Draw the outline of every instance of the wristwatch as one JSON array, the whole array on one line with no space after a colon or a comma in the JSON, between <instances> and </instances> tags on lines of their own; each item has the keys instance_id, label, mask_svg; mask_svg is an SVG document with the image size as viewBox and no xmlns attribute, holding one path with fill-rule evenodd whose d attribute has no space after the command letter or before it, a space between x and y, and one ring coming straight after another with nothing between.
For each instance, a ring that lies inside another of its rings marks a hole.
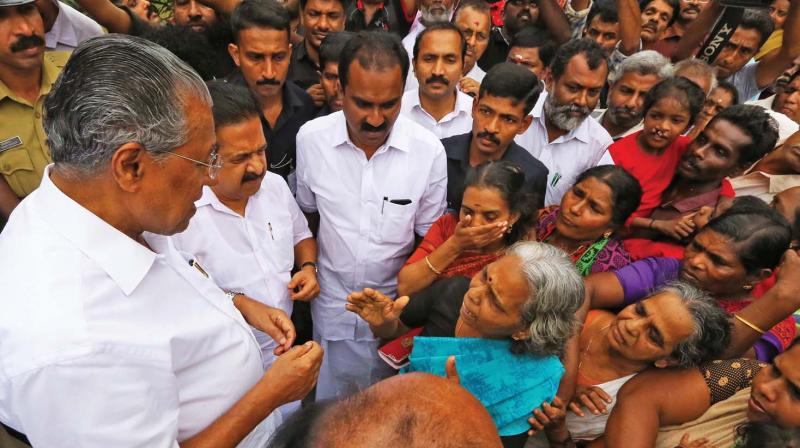
<instances>
[{"instance_id":1,"label":"wristwatch","mask_svg":"<svg viewBox=\"0 0 800 448\"><path fill-rule=\"evenodd\" d=\"M304 267L308 266L312 266L314 269L316 274L318 271L317 265L315 262L311 261L308 261L301 264L300 267L301 271Z\"/></svg>"}]
</instances>

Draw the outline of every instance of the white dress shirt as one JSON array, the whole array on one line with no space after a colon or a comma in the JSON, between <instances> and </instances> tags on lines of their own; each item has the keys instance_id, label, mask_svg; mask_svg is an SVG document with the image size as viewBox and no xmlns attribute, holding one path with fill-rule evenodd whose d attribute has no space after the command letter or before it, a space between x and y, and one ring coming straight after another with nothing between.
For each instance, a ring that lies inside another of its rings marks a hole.
<instances>
[{"instance_id":1,"label":"white dress shirt","mask_svg":"<svg viewBox=\"0 0 800 448\"><path fill-rule=\"evenodd\" d=\"M464 77L471 78L479 83L483 83L482 82L486 74L486 72L480 68L476 62L472 69Z\"/></svg>"},{"instance_id":2,"label":"white dress shirt","mask_svg":"<svg viewBox=\"0 0 800 448\"><path fill-rule=\"evenodd\" d=\"M294 265L294 247L301 241L312 237L306 220L296 203L285 181L277 174L267 172L258 191L248 201L243 217L222 203L208 186L204 187L202 197L196 202L197 212L184 232L173 237L177 249L192 255L210 275L218 286L225 290L240 292L269 306L281 309L288 315L292 314L293 304L287 286L291 279L291 272ZM274 359L272 352L277 345L271 337L259 330L252 329L262 350L265 369Z\"/></svg>"},{"instance_id":3,"label":"white dress shirt","mask_svg":"<svg viewBox=\"0 0 800 448\"><path fill-rule=\"evenodd\" d=\"M572 186L576 178L585 170L598 165L613 164L613 159L607 154L607 149L613 141L607 131L593 118L589 116L583 121L579 127L549 142L543 109L547 94L543 92L540 96L532 111L533 121L525 133L516 137L515 142L524 148L545 165L549 170L545 202L545 206L560 204L561 198Z\"/></svg>"},{"instance_id":4,"label":"white dress shirt","mask_svg":"<svg viewBox=\"0 0 800 448\"><path fill-rule=\"evenodd\" d=\"M104 34L103 28L97 22L66 4L57 0L46 0L53 1L58 7L59 11L56 19L50 31L45 34L45 41L47 49L59 51L72 51L85 40Z\"/></svg>"},{"instance_id":5,"label":"white dress shirt","mask_svg":"<svg viewBox=\"0 0 800 448\"><path fill-rule=\"evenodd\" d=\"M320 223L318 235L320 296L313 301L311 307L316 332L324 339L370 341L375 340L367 324L353 313L345 310L346 296L352 292L371 287L393 297L396 293L397 275L413 248L415 235L425 235L429 227L444 213L447 182L446 157L442 144L434 135L409 119L399 115L385 144L368 161L364 152L353 144L348 135L344 116L341 111L307 122L297 134L297 200L301 210L320 213ZM399 205L390 200L410 200L411 204Z\"/></svg>"},{"instance_id":6,"label":"white dress shirt","mask_svg":"<svg viewBox=\"0 0 800 448\"><path fill-rule=\"evenodd\" d=\"M800 126L785 114L773 110L773 105L776 95L773 95L764 99L746 102L746 104L761 106L776 122L778 126L778 139L775 146L781 145L793 134L799 130L800 130Z\"/></svg>"},{"instance_id":7,"label":"white dress shirt","mask_svg":"<svg viewBox=\"0 0 800 448\"><path fill-rule=\"evenodd\" d=\"M62 193L49 178L51 167L46 168L41 186L17 206L0 238L0 283L3 287L0 321L0 420L28 436L34 446L95 447L176 447L211 424L240 399L263 375L260 352L248 325L226 295L174 248L169 237L144 235L151 250L126 236ZM239 446L263 446L274 427L275 418L268 418Z\"/></svg>"},{"instance_id":8,"label":"white dress shirt","mask_svg":"<svg viewBox=\"0 0 800 448\"><path fill-rule=\"evenodd\" d=\"M430 131L439 139L462 134L472 131L472 110L473 98L463 92L456 90L456 99L453 111L447 114L438 122L421 106L419 95L419 89L411 91L406 91L402 98L401 109L401 114L406 116Z\"/></svg>"}]
</instances>

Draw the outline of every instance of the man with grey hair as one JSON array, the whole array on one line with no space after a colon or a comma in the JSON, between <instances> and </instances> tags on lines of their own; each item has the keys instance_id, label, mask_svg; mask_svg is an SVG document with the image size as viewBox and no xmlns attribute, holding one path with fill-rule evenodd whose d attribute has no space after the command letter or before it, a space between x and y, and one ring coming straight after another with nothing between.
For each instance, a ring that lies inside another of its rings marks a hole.
<instances>
[{"instance_id":1,"label":"man with grey hair","mask_svg":"<svg viewBox=\"0 0 800 448\"><path fill-rule=\"evenodd\" d=\"M718 82L715 69L704 61L696 58L689 58L681 61L675 64L673 72L674 76L679 77L683 77L697 84L703 91L706 96L710 95L711 91L717 86Z\"/></svg>"},{"instance_id":2,"label":"man with grey hair","mask_svg":"<svg viewBox=\"0 0 800 448\"><path fill-rule=\"evenodd\" d=\"M636 132L642 128L644 101L646 95L652 87L662 80L672 75L672 64L663 56L655 51L647 50L635 54L626 59L615 68L608 76L609 87L607 99L608 109L595 109L592 115L605 128L615 141Z\"/></svg>"},{"instance_id":3,"label":"man with grey hair","mask_svg":"<svg viewBox=\"0 0 800 448\"><path fill-rule=\"evenodd\" d=\"M139 38L114 34L85 41L74 53L45 103L45 123L54 163L46 167L40 187L19 205L0 238L0 282L4 286L0 324L0 420L28 437L33 446L107 447L112 446L264 446L279 416L269 416L280 405L303 397L313 387L323 353L314 342L290 349L295 331L285 313L244 296L222 291L194 259L175 250L168 236L186 229L204 185L213 185L222 163L217 157L210 95L198 74L163 48ZM268 333L278 342L278 358L267 372L262 370L260 351L249 325Z\"/></svg>"}]
</instances>

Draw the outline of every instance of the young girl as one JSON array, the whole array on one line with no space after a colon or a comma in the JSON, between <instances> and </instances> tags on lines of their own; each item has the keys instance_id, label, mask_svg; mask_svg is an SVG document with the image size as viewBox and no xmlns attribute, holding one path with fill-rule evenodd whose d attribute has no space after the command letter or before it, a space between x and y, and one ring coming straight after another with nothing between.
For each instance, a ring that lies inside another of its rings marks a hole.
<instances>
[{"instance_id":1,"label":"young girl","mask_svg":"<svg viewBox=\"0 0 800 448\"><path fill-rule=\"evenodd\" d=\"M622 167L638 180L642 188L643 193L640 205L629 220L628 225L646 227L650 220L644 218L661 203L661 195L671 182L681 156L691 140L681 135L692 125L701 110L705 99L703 92L696 84L682 77L667 78L652 88L645 97L643 130L617 141L609 147L609 151L616 165Z\"/></svg>"}]
</instances>

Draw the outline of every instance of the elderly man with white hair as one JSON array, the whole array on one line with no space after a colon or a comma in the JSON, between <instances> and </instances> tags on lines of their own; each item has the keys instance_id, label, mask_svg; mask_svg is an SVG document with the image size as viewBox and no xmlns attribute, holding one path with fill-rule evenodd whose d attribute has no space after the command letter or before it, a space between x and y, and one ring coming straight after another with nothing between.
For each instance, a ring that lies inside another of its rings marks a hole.
<instances>
[{"instance_id":1,"label":"elderly man with white hair","mask_svg":"<svg viewBox=\"0 0 800 448\"><path fill-rule=\"evenodd\" d=\"M168 236L186 229L204 185L213 185L220 169L209 92L198 74L170 52L139 38L114 34L87 40L73 54L45 102L45 127L54 163L46 167L40 187L24 199L16 209L0 237L0 282L3 286L0 319L0 421L27 436L33 446L81 446L213 447L264 446L277 422L270 414L280 405L303 397L314 386L323 351L313 342L291 349L295 331L285 313L242 295L222 291L192 256L177 251ZM278 360L264 373L259 349L249 324L269 334L278 341Z\"/></svg>"},{"instance_id":2,"label":"elderly man with white hair","mask_svg":"<svg viewBox=\"0 0 800 448\"><path fill-rule=\"evenodd\" d=\"M592 115L608 132L614 141L634 133L642 129L642 125L645 96L653 86L662 80L672 75L672 63L658 52L652 50L648 50L634 54L623 61L608 75L609 89L607 99L607 109L595 109Z\"/></svg>"}]
</instances>

